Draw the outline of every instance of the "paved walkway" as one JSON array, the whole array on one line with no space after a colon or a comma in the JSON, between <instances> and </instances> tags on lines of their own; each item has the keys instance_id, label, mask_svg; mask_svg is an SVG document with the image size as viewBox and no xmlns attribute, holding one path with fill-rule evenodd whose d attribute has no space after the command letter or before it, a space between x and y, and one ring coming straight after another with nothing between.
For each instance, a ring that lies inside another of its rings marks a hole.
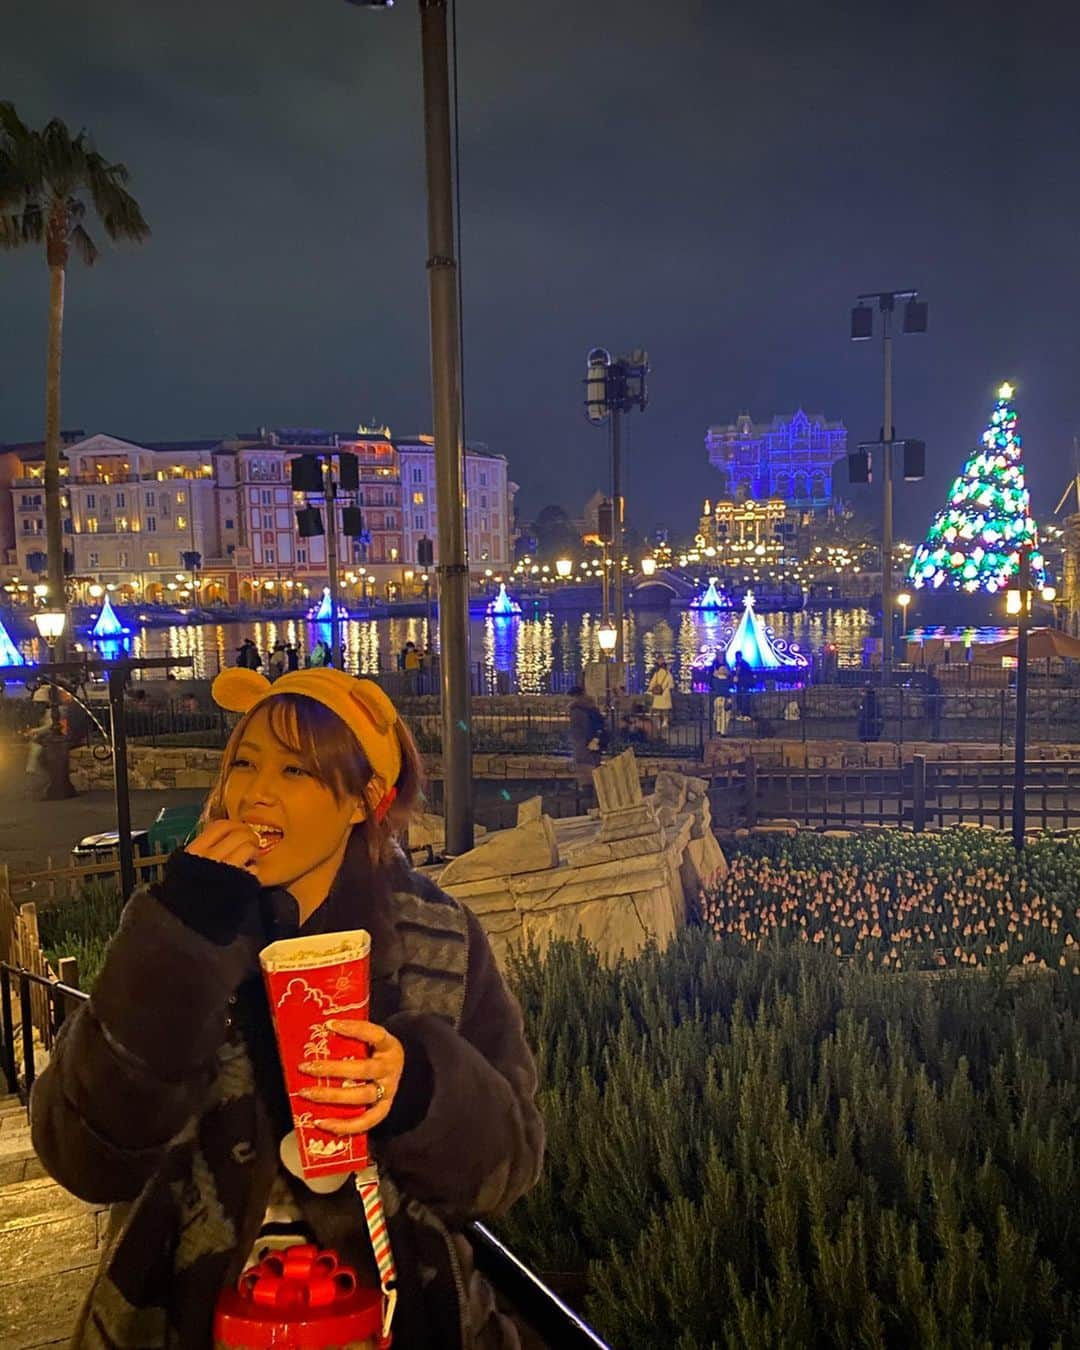
<instances>
[{"instance_id":1,"label":"paved walkway","mask_svg":"<svg viewBox=\"0 0 1080 1350\"><path fill-rule=\"evenodd\" d=\"M109 790L93 790L66 801L37 803L28 796L25 772L26 742L0 737L0 861L7 863L13 873L45 869L50 855L57 866L68 866L71 848L85 835L116 829L115 799ZM207 790L201 789L134 790L130 793L132 828L148 828L161 807L203 802Z\"/></svg>"}]
</instances>

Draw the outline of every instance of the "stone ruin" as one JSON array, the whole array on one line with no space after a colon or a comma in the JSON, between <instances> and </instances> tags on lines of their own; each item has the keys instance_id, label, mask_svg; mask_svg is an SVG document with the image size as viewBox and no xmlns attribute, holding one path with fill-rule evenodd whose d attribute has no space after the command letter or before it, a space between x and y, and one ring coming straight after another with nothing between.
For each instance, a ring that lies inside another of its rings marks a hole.
<instances>
[{"instance_id":1,"label":"stone ruin","mask_svg":"<svg viewBox=\"0 0 1080 1350\"><path fill-rule=\"evenodd\" d=\"M511 948L533 942L542 947L553 938L584 936L608 960L640 951L650 939L664 947L696 907L701 885L727 872L726 859L712 832L706 780L664 770L657 773L654 793L644 796L635 755L630 749L593 771L598 808L584 816L556 820L543 813L541 796L519 805L517 826L491 834L470 852L450 861L437 876L440 886L469 906L484 926L500 964Z\"/></svg>"}]
</instances>

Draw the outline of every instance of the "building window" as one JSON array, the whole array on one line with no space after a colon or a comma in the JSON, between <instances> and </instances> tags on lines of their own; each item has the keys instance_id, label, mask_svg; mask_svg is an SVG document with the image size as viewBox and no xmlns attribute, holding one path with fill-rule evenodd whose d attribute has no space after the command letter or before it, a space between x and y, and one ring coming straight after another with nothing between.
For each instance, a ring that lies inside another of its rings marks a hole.
<instances>
[{"instance_id":1,"label":"building window","mask_svg":"<svg viewBox=\"0 0 1080 1350\"><path fill-rule=\"evenodd\" d=\"M182 530L187 527L186 517L179 515L176 518L176 524L178 529Z\"/></svg>"},{"instance_id":2,"label":"building window","mask_svg":"<svg viewBox=\"0 0 1080 1350\"><path fill-rule=\"evenodd\" d=\"M384 518L384 528L391 531L394 527L394 517L387 513Z\"/></svg>"},{"instance_id":3,"label":"building window","mask_svg":"<svg viewBox=\"0 0 1080 1350\"><path fill-rule=\"evenodd\" d=\"M33 521L29 518L24 518L22 524L24 534L25 533L33 533Z\"/></svg>"},{"instance_id":4,"label":"building window","mask_svg":"<svg viewBox=\"0 0 1080 1350\"><path fill-rule=\"evenodd\" d=\"M124 550L120 550L117 554L117 567L120 569L126 569L129 565L129 556L128 552Z\"/></svg>"},{"instance_id":5,"label":"building window","mask_svg":"<svg viewBox=\"0 0 1080 1350\"><path fill-rule=\"evenodd\" d=\"M147 554L147 565L150 567L156 567L160 566L160 554L155 550L149 550Z\"/></svg>"},{"instance_id":6,"label":"building window","mask_svg":"<svg viewBox=\"0 0 1080 1350\"><path fill-rule=\"evenodd\" d=\"M87 493L85 500L85 505L87 509L91 510L95 509L96 504L95 493Z\"/></svg>"},{"instance_id":7,"label":"building window","mask_svg":"<svg viewBox=\"0 0 1080 1350\"><path fill-rule=\"evenodd\" d=\"M92 569L97 569L99 566L99 554L91 550L88 554L88 566Z\"/></svg>"},{"instance_id":8,"label":"building window","mask_svg":"<svg viewBox=\"0 0 1080 1350\"><path fill-rule=\"evenodd\" d=\"M117 508L120 509L124 508L126 504L126 494L121 491L116 493L115 503Z\"/></svg>"},{"instance_id":9,"label":"building window","mask_svg":"<svg viewBox=\"0 0 1080 1350\"><path fill-rule=\"evenodd\" d=\"M118 532L127 532L129 528L129 521L125 516L117 517L116 526Z\"/></svg>"},{"instance_id":10,"label":"building window","mask_svg":"<svg viewBox=\"0 0 1080 1350\"><path fill-rule=\"evenodd\" d=\"M148 507L155 507L155 494L154 490L147 490L145 494L145 505Z\"/></svg>"},{"instance_id":11,"label":"building window","mask_svg":"<svg viewBox=\"0 0 1080 1350\"><path fill-rule=\"evenodd\" d=\"M488 504L488 499L486 493L482 493L480 496L480 504L481 508L487 508Z\"/></svg>"},{"instance_id":12,"label":"building window","mask_svg":"<svg viewBox=\"0 0 1080 1350\"><path fill-rule=\"evenodd\" d=\"M90 533L94 533L98 532L98 521L96 517L91 516L86 518L85 525L86 531Z\"/></svg>"},{"instance_id":13,"label":"building window","mask_svg":"<svg viewBox=\"0 0 1080 1350\"><path fill-rule=\"evenodd\" d=\"M481 470L478 476L479 486L487 486L487 474L485 470Z\"/></svg>"},{"instance_id":14,"label":"building window","mask_svg":"<svg viewBox=\"0 0 1080 1350\"><path fill-rule=\"evenodd\" d=\"M298 546L296 552L297 564L307 564L307 551L305 547Z\"/></svg>"},{"instance_id":15,"label":"building window","mask_svg":"<svg viewBox=\"0 0 1080 1350\"><path fill-rule=\"evenodd\" d=\"M152 516L147 516L145 519L145 527L148 532L156 532L156 517Z\"/></svg>"},{"instance_id":16,"label":"building window","mask_svg":"<svg viewBox=\"0 0 1080 1350\"><path fill-rule=\"evenodd\" d=\"M423 491L414 491L412 495L412 500L414 505L424 505L425 497Z\"/></svg>"},{"instance_id":17,"label":"building window","mask_svg":"<svg viewBox=\"0 0 1080 1350\"><path fill-rule=\"evenodd\" d=\"M274 550L264 548L263 552L264 554L264 562L272 564L275 562L275 555Z\"/></svg>"},{"instance_id":18,"label":"building window","mask_svg":"<svg viewBox=\"0 0 1080 1350\"><path fill-rule=\"evenodd\" d=\"M224 527L226 530L230 530L234 529L234 518L226 518L225 520Z\"/></svg>"},{"instance_id":19,"label":"building window","mask_svg":"<svg viewBox=\"0 0 1080 1350\"><path fill-rule=\"evenodd\" d=\"M421 513L414 515L414 528L421 531L424 527L424 517Z\"/></svg>"},{"instance_id":20,"label":"building window","mask_svg":"<svg viewBox=\"0 0 1080 1350\"><path fill-rule=\"evenodd\" d=\"M261 504L264 506L272 505L273 499L273 493L269 490L261 490Z\"/></svg>"},{"instance_id":21,"label":"building window","mask_svg":"<svg viewBox=\"0 0 1080 1350\"><path fill-rule=\"evenodd\" d=\"M412 468L412 481L415 483L424 483L424 471L422 466L417 466Z\"/></svg>"},{"instance_id":22,"label":"building window","mask_svg":"<svg viewBox=\"0 0 1080 1350\"><path fill-rule=\"evenodd\" d=\"M251 513L251 525L253 529L261 529L262 521L261 512L254 508Z\"/></svg>"},{"instance_id":23,"label":"building window","mask_svg":"<svg viewBox=\"0 0 1080 1350\"><path fill-rule=\"evenodd\" d=\"M178 505L183 506L185 503L186 494L183 492L177 492L176 497L176 501Z\"/></svg>"}]
</instances>

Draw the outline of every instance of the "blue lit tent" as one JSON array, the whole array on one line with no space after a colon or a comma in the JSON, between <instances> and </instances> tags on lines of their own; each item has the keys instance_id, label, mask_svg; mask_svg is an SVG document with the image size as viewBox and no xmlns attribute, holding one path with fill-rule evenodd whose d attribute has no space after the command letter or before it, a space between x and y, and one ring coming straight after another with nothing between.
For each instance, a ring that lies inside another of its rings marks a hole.
<instances>
[{"instance_id":1,"label":"blue lit tent","mask_svg":"<svg viewBox=\"0 0 1080 1350\"><path fill-rule=\"evenodd\" d=\"M106 594L99 615L90 632L91 639L95 641L104 640L114 640L128 633L128 629L123 626L112 607L108 594Z\"/></svg>"},{"instance_id":2,"label":"blue lit tent","mask_svg":"<svg viewBox=\"0 0 1080 1350\"><path fill-rule=\"evenodd\" d=\"M522 613L520 604L509 596L506 590L505 583L499 583L498 595L486 605L486 612L489 616L506 618L518 616Z\"/></svg>"},{"instance_id":3,"label":"blue lit tent","mask_svg":"<svg viewBox=\"0 0 1080 1350\"><path fill-rule=\"evenodd\" d=\"M726 599L716 590L716 578L710 578L707 589L693 598L690 603L690 608L697 609L707 609L718 610L726 607Z\"/></svg>"},{"instance_id":4,"label":"blue lit tent","mask_svg":"<svg viewBox=\"0 0 1080 1350\"><path fill-rule=\"evenodd\" d=\"M9 666L18 666L26 664L25 660L11 639L1 619L0 621L0 665Z\"/></svg>"},{"instance_id":5,"label":"blue lit tent","mask_svg":"<svg viewBox=\"0 0 1080 1350\"><path fill-rule=\"evenodd\" d=\"M726 645L725 662L730 669L735 670L738 654L742 655L748 666L754 671L783 672L805 670L809 663L796 644L787 644L784 640L776 638L774 633L757 615L753 607L753 593L748 591L744 598L744 613Z\"/></svg>"},{"instance_id":6,"label":"blue lit tent","mask_svg":"<svg viewBox=\"0 0 1080 1350\"><path fill-rule=\"evenodd\" d=\"M329 625L332 617L332 610L329 587L324 587L320 603L316 606L311 608L308 613L308 619L317 623ZM344 605L339 600L338 607L338 620L348 620L349 616L348 611Z\"/></svg>"}]
</instances>

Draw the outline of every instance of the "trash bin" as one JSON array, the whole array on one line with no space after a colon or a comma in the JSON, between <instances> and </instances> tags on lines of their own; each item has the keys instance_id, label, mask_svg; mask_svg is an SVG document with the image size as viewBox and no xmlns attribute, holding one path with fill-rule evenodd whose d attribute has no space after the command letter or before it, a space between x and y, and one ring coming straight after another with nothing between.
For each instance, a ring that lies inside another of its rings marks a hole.
<instances>
[{"instance_id":1,"label":"trash bin","mask_svg":"<svg viewBox=\"0 0 1080 1350\"><path fill-rule=\"evenodd\" d=\"M102 871L116 871L119 864L118 831L110 831L86 836L75 845L71 851L73 866L87 866L95 864L102 864ZM146 856L149 831L142 829L131 831L133 853L137 856Z\"/></svg>"},{"instance_id":2,"label":"trash bin","mask_svg":"<svg viewBox=\"0 0 1080 1350\"><path fill-rule=\"evenodd\" d=\"M147 854L153 856L168 853L185 844L194 833L202 810L201 804L188 804L161 808L148 831Z\"/></svg>"}]
</instances>

